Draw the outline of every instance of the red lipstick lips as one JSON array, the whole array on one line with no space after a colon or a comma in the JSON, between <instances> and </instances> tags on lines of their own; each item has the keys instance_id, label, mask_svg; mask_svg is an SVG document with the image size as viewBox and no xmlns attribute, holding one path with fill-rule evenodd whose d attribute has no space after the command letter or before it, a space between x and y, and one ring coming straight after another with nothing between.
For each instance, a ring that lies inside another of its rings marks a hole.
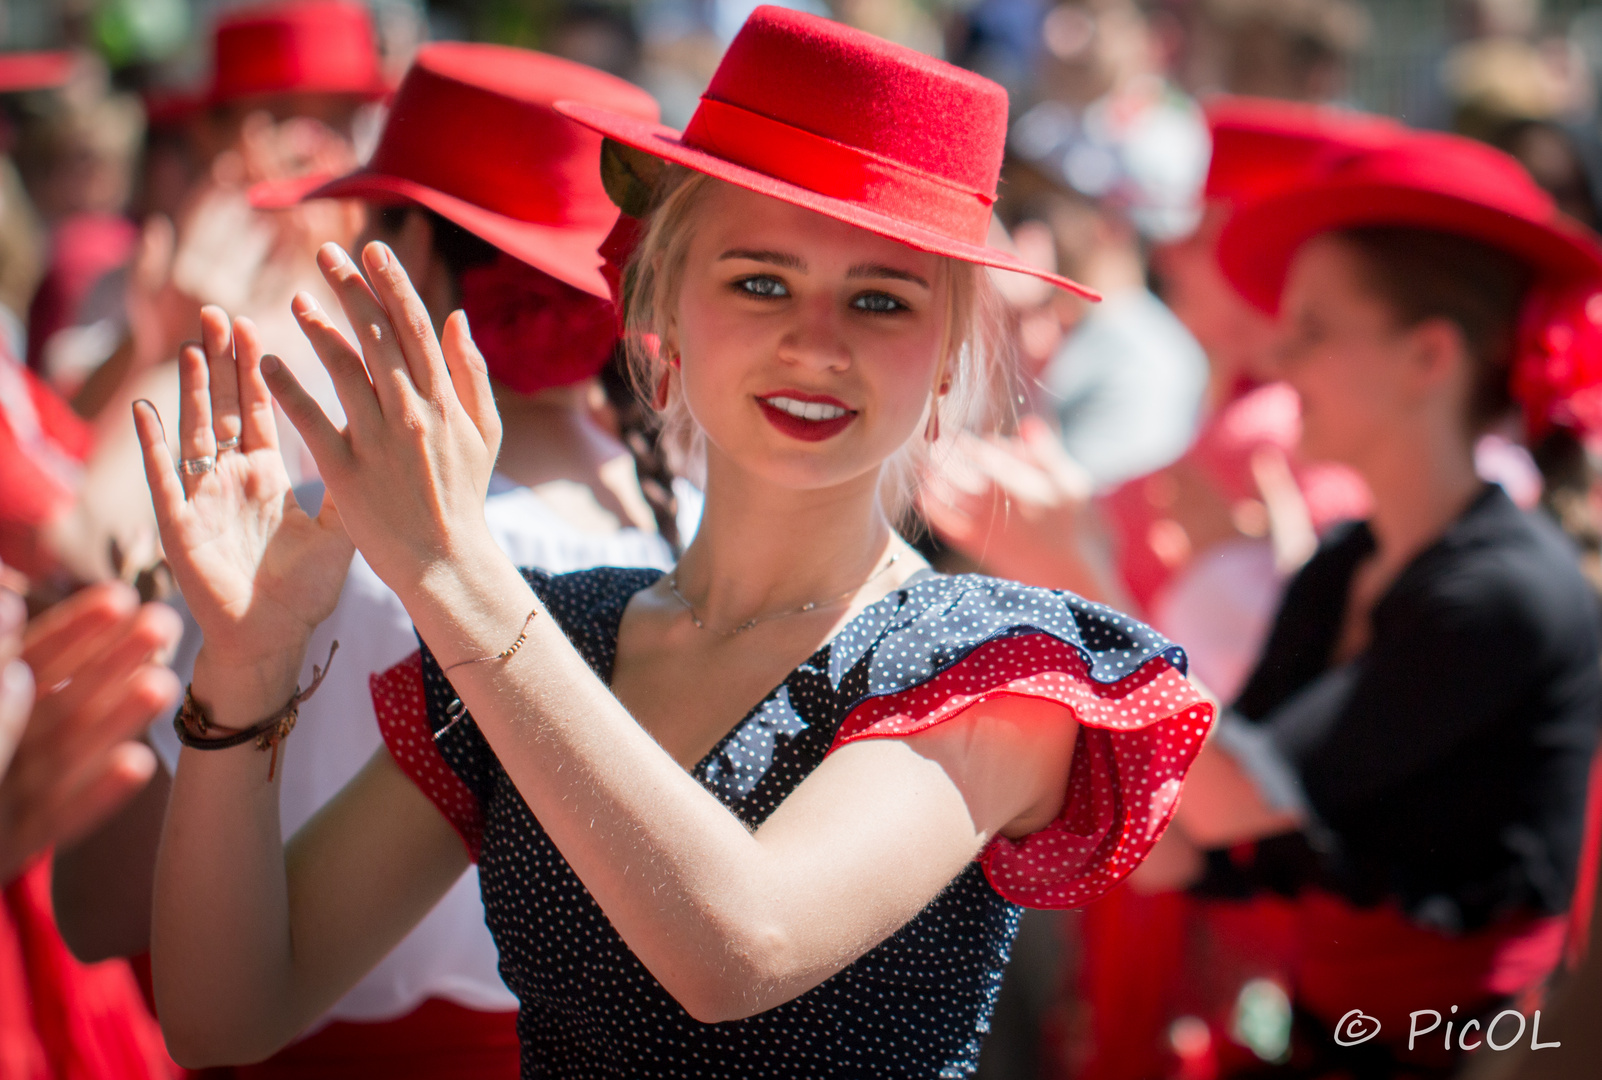
<instances>
[{"instance_id":1,"label":"red lipstick lips","mask_svg":"<svg viewBox=\"0 0 1602 1080\"><path fill-rule=\"evenodd\" d=\"M791 390L782 390L759 396L756 400L765 418L783 434L801 441L820 442L839 434L855 419L857 413L832 397ZM806 404L817 404L845 410L844 414L828 419L807 419L770 404L769 400L783 398Z\"/></svg>"}]
</instances>

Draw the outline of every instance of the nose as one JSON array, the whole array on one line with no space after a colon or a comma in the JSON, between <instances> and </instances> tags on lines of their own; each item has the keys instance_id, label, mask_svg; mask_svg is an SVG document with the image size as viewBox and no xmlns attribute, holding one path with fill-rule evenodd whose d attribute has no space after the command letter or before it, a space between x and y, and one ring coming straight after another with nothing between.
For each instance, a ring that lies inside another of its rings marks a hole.
<instances>
[{"instance_id":1,"label":"nose","mask_svg":"<svg viewBox=\"0 0 1602 1080\"><path fill-rule=\"evenodd\" d=\"M843 371L851 365L852 355L843 320L832 298L826 295L809 297L793 307L794 317L780 341L779 358L785 362L804 366L816 371Z\"/></svg>"}]
</instances>

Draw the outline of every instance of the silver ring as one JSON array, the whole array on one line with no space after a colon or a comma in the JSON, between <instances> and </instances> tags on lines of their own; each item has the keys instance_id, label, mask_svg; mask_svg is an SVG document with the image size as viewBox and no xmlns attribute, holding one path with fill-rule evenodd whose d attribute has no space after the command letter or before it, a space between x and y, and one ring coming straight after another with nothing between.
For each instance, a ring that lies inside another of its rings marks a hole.
<instances>
[{"instance_id":1,"label":"silver ring","mask_svg":"<svg viewBox=\"0 0 1602 1080\"><path fill-rule=\"evenodd\" d=\"M214 470L217 460L212 456L202 456L192 459L180 460L177 467L181 474L189 476L199 476Z\"/></svg>"},{"instance_id":2,"label":"silver ring","mask_svg":"<svg viewBox=\"0 0 1602 1080\"><path fill-rule=\"evenodd\" d=\"M237 435L229 439L218 443L216 448L219 453L234 450L238 448L241 441L241 437Z\"/></svg>"}]
</instances>

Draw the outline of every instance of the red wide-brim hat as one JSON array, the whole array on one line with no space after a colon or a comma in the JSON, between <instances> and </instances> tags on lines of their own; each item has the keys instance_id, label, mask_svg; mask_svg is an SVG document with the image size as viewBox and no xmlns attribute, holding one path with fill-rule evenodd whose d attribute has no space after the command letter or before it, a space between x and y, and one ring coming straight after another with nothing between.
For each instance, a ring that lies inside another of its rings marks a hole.
<instances>
[{"instance_id":1,"label":"red wide-brim hat","mask_svg":"<svg viewBox=\"0 0 1602 1080\"><path fill-rule=\"evenodd\" d=\"M1204 192L1208 199L1239 204L1286 186L1309 175L1336 155L1385 147L1406 138L1410 129L1395 119L1347 108L1241 95L1216 95L1205 101L1204 108L1212 139L1212 153Z\"/></svg>"},{"instance_id":2,"label":"red wide-brim hat","mask_svg":"<svg viewBox=\"0 0 1602 1080\"><path fill-rule=\"evenodd\" d=\"M1429 133L1412 133L1390 145L1338 155L1303 180L1238 208L1219 234L1218 259L1224 274L1249 301L1265 312L1276 313L1292 259L1304 242L1322 233L1360 227L1391 226L1436 230L1476 239L1524 260L1545 284L1602 280L1602 248L1594 234L1559 212L1550 196L1537 186L1515 159L1486 145L1462 137Z\"/></svg>"},{"instance_id":3,"label":"red wide-brim hat","mask_svg":"<svg viewBox=\"0 0 1602 1080\"><path fill-rule=\"evenodd\" d=\"M564 114L622 144L757 193L766 195L934 254L1038 277L1091 299L1101 298L1092 290L1063 276L1044 271L986 243L1005 144L1008 104L1005 90L988 79L827 19L773 6L757 7L732 42L684 132L573 99L556 105Z\"/></svg>"},{"instance_id":4,"label":"red wide-brim hat","mask_svg":"<svg viewBox=\"0 0 1602 1080\"><path fill-rule=\"evenodd\" d=\"M203 102L218 105L251 98L290 93L339 94L371 99L385 96L395 87L383 74L369 5L355 0L280 0L233 9L218 21L213 40L213 78Z\"/></svg>"},{"instance_id":5,"label":"red wide-brim hat","mask_svg":"<svg viewBox=\"0 0 1602 1080\"><path fill-rule=\"evenodd\" d=\"M40 51L7 53L0 54L0 93L11 93L60 87L70 79L75 62L74 54L64 51Z\"/></svg>"},{"instance_id":6,"label":"red wide-brim hat","mask_svg":"<svg viewBox=\"0 0 1602 1080\"><path fill-rule=\"evenodd\" d=\"M654 121L658 106L644 90L587 66L528 50L488 44L440 43L421 48L396 94L378 145L366 166L341 178L313 177L255 185L250 192L252 204L265 209L281 208L309 198L356 198L382 203L411 203L427 208L523 262L593 296L609 298L598 251L619 213L604 190L599 169L601 136L554 110L554 100L576 98L643 122Z\"/></svg>"}]
</instances>

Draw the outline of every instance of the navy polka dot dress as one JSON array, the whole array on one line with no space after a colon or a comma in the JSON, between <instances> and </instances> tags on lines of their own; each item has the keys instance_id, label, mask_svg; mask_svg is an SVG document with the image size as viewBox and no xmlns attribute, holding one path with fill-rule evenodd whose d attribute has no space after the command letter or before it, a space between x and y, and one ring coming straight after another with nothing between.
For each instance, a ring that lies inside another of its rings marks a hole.
<instances>
[{"instance_id":1,"label":"navy polka dot dress","mask_svg":"<svg viewBox=\"0 0 1602 1080\"><path fill-rule=\"evenodd\" d=\"M834 748L859 739L906 735L935 725L988 695L1016 694L1061 702L1080 725L1063 813L1053 825L1019 841L998 838L911 922L837 975L787 1003L746 1019L712 1025L693 1020L634 957L524 803L469 714L460 717L454 693L427 649L371 680L375 705L391 754L459 831L479 865L488 923L501 952L501 974L519 999L524 1077L960 1077L973 1073L1017 925L1019 905L1073 907L1100 896L1138 863L1165 825L1213 713L1183 676L1183 653L1143 625L1072 596L981 577L924 575L870 606L773 690L692 770L695 777L749 827L757 827ZM610 676L619 621L630 596L656 581L659 571L603 568L555 577L527 574L554 619L601 678Z\"/></svg>"}]
</instances>

